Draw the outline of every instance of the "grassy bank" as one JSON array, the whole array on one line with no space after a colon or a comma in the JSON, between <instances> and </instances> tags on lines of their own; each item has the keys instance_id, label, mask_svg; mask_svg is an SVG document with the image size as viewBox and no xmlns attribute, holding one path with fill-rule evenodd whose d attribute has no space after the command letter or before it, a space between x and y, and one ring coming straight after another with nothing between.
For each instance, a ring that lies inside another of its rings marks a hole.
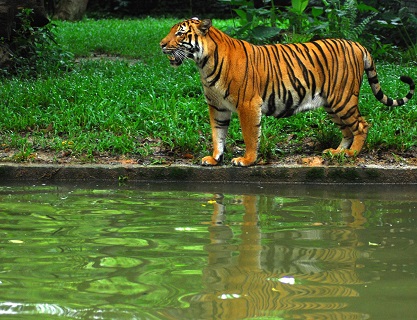
<instances>
[{"instance_id":1,"label":"grassy bank","mask_svg":"<svg viewBox=\"0 0 417 320\"><path fill-rule=\"evenodd\" d=\"M46 74L34 79L6 78L0 79L0 154L7 160L13 159L17 161L36 160L37 155L44 153L53 154L53 161L61 162L64 158L76 158L85 161L95 161L104 156L115 157L122 156L150 163L164 162L167 157L173 156L178 159L194 157L196 162L211 151L211 132L208 120L208 114L196 68L190 60L177 69L171 67L166 57L160 52L159 41L176 21L171 19L158 19L148 18L140 20L87 20L75 23L57 22L57 39L63 48L73 53L77 61L69 72ZM323 148L337 146L341 134L327 118L323 109L280 120L263 118L263 135L260 149L263 160L274 159L296 153L308 153L319 154ZM390 150L395 153L416 153L417 99L413 99L407 105L391 110L377 102L371 92L369 86L365 83L361 95L361 112L372 124L366 148L370 152ZM378 70L384 91L393 98L404 96L409 89L399 81L399 75L406 74L417 80L417 70L415 66L378 63ZM233 117L227 142L229 152L226 156L226 162L244 147L237 118ZM226 23L214 21L217 25Z\"/></svg>"}]
</instances>

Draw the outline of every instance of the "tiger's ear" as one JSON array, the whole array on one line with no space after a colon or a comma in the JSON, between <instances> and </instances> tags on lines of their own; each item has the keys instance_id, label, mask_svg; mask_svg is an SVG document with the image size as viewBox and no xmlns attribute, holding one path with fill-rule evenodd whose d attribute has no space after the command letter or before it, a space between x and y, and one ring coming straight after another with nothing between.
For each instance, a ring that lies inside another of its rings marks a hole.
<instances>
[{"instance_id":1,"label":"tiger's ear","mask_svg":"<svg viewBox=\"0 0 417 320\"><path fill-rule=\"evenodd\" d=\"M212 25L212 23L210 19L203 19L205 20L201 20L199 27L199 30L205 35L209 29Z\"/></svg>"}]
</instances>

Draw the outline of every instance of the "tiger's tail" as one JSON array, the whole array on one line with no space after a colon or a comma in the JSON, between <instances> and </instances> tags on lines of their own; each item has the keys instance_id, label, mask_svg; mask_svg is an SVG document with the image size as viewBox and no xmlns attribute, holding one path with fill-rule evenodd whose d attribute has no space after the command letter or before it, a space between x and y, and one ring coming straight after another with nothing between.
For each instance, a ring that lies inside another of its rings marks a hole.
<instances>
[{"instance_id":1,"label":"tiger's tail","mask_svg":"<svg viewBox=\"0 0 417 320\"><path fill-rule=\"evenodd\" d=\"M397 99L392 99L385 94L383 92L380 85L377 74L374 62L369 53L368 52L365 61L365 70L368 80L368 82L376 99L385 105L393 107L403 105L409 101L413 97L415 88L415 84L411 77L407 76L401 76L400 79L403 82L409 85L409 91L405 97Z\"/></svg>"}]
</instances>

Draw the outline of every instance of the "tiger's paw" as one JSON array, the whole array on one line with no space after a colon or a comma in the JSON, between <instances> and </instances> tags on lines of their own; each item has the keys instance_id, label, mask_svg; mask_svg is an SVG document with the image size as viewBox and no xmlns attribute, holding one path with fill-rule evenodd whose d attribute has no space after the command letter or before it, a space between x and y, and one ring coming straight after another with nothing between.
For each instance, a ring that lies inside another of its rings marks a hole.
<instances>
[{"instance_id":1,"label":"tiger's paw","mask_svg":"<svg viewBox=\"0 0 417 320\"><path fill-rule=\"evenodd\" d=\"M214 157L210 156L205 156L207 157L202 158L201 164L204 166L214 166L218 165L221 161L217 161Z\"/></svg>"},{"instance_id":2,"label":"tiger's paw","mask_svg":"<svg viewBox=\"0 0 417 320\"><path fill-rule=\"evenodd\" d=\"M252 160L245 157L236 157L238 158L233 158L231 162L232 162L232 165L236 166L240 166L244 167L249 166L255 164L255 160Z\"/></svg>"},{"instance_id":3,"label":"tiger's paw","mask_svg":"<svg viewBox=\"0 0 417 320\"><path fill-rule=\"evenodd\" d=\"M321 152L325 155L336 155L341 153L341 149L338 148L338 149L329 148L322 151L324 152Z\"/></svg>"}]
</instances>

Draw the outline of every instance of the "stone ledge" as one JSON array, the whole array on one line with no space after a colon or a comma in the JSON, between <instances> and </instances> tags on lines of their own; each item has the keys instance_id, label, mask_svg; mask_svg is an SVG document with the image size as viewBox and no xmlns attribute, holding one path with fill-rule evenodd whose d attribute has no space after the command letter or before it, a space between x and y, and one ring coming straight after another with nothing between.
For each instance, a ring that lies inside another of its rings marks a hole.
<instances>
[{"instance_id":1,"label":"stone ledge","mask_svg":"<svg viewBox=\"0 0 417 320\"><path fill-rule=\"evenodd\" d=\"M210 167L205 167L194 165L149 166L137 165L114 165L88 164L76 165L24 164L5 163L0 165L0 182L13 181L84 181L88 182L99 181L130 181L153 182L209 182L226 183L231 182L254 183L328 183L349 184L356 183L373 184L377 183L396 184L417 184L417 167L411 166L398 166L392 167L372 165L362 167L352 166L317 166L313 167L298 165L283 166L273 165L257 166L246 168L228 166Z\"/></svg>"}]
</instances>

